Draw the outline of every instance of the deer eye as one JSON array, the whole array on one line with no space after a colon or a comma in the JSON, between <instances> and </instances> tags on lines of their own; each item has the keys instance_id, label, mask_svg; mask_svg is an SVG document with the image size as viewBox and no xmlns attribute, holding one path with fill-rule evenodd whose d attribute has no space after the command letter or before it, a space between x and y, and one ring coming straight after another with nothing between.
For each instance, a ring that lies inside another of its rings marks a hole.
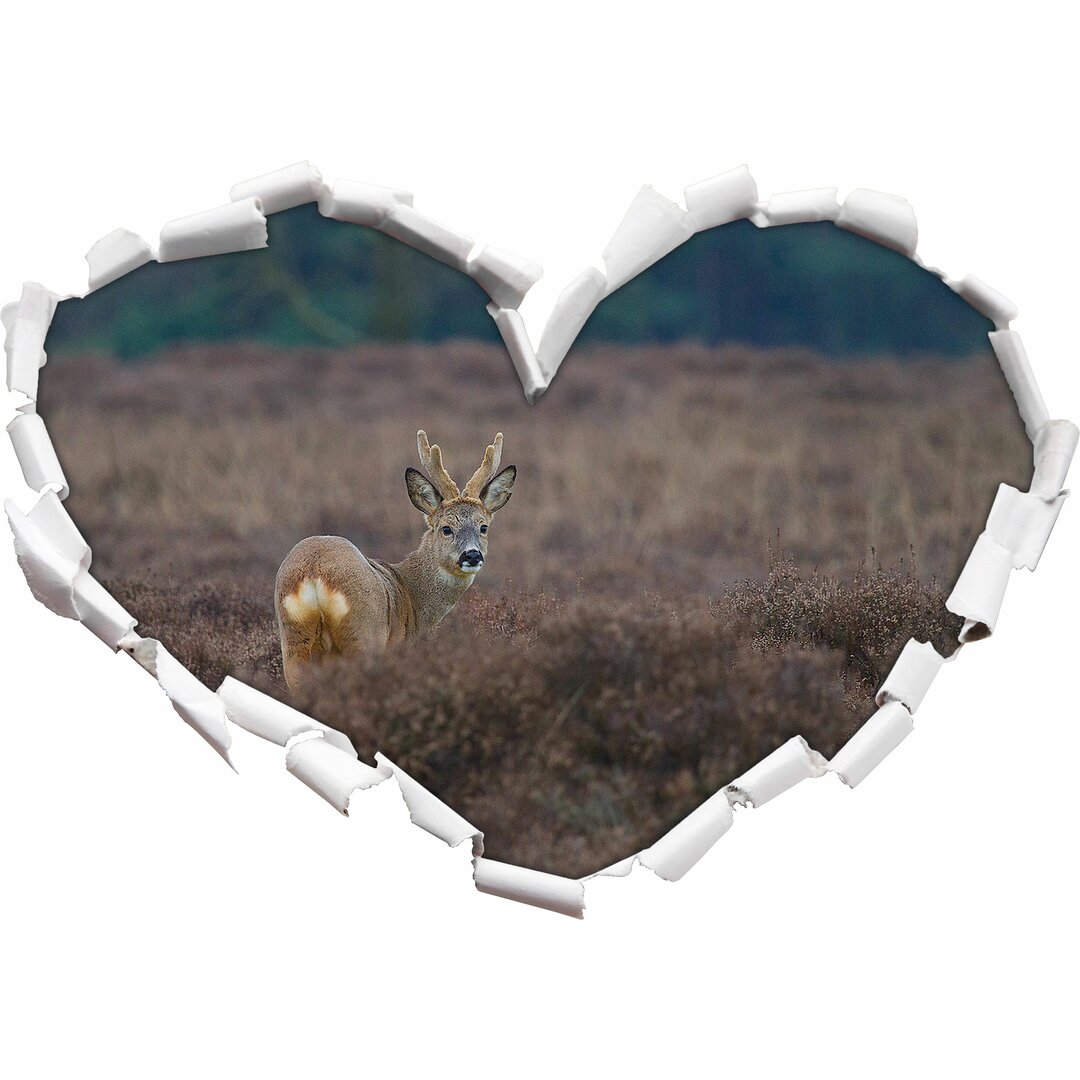
<instances>
[{"instance_id":1,"label":"deer eye","mask_svg":"<svg viewBox=\"0 0 1080 1080\"><path fill-rule=\"evenodd\" d=\"M448 526L444 526L441 531L444 536L453 536L453 530Z\"/></svg>"},{"instance_id":2,"label":"deer eye","mask_svg":"<svg viewBox=\"0 0 1080 1080\"><path fill-rule=\"evenodd\" d=\"M481 525L479 530L481 534L487 534L488 530L488 525L486 524Z\"/></svg>"}]
</instances>

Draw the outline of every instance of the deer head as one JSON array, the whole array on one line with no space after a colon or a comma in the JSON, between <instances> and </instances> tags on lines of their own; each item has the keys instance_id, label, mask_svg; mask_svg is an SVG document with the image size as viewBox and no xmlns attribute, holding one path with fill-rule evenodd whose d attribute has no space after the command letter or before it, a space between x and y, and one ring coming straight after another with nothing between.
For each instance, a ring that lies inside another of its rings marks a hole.
<instances>
[{"instance_id":1,"label":"deer head","mask_svg":"<svg viewBox=\"0 0 1080 1080\"><path fill-rule=\"evenodd\" d=\"M486 449L481 464L461 491L445 469L439 445L430 445L425 431L417 432L417 445L420 462L427 474L409 466L406 471L406 486L411 502L427 517L428 530L422 541L439 568L448 575L459 580L469 580L479 572L486 558L488 534L494 514L509 500L516 475L516 466L510 465L500 471L503 436L500 432Z\"/></svg>"}]
</instances>

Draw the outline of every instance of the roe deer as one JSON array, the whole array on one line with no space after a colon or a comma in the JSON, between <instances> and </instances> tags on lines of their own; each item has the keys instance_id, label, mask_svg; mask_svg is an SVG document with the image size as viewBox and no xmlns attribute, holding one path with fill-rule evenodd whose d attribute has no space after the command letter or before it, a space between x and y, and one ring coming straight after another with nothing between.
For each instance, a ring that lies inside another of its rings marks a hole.
<instances>
[{"instance_id":1,"label":"roe deer","mask_svg":"<svg viewBox=\"0 0 1080 1080\"><path fill-rule=\"evenodd\" d=\"M299 542L283 561L276 577L275 600L286 684L294 689L309 662L325 654L355 654L384 648L437 625L469 587L485 562L488 530L495 512L507 503L517 474L514 464L499 471L503 437L499 432L485 451L481 465L461 491L444 468L439 445L430 445L425 431L417 432L418 457L428 476L411 467L405 473L406 488L413 505L425 515L428 527L417 549L395 564L366 558L348 539L334 536L311 536Z\"/></svg>"}]
</instances>

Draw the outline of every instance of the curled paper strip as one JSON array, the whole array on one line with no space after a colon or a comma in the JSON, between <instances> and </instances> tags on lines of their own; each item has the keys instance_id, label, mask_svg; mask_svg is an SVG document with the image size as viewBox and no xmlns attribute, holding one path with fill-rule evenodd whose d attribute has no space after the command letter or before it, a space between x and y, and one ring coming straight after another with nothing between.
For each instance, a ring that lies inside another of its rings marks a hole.
<instances>
[{"instance_id":1,"label":"curled paper strip","mask_svg":"<svg viewBox=\"0 0 1080 1080\"><path fill-rule=\"evenodd\" d=\"M286 746L293 738L306 733L320 733L329 745L356 758L356 752L350 739L342 733L228 675L218 688L217 694L224 706L229 720L245 730L277 745Z\"/></svg>"},{"instance_id":2,"label":"curled paper strip","mask_svg":"<svg viewBox=\"0 0 1080 1080\"><path fill-rule=\"evenodd\" d=\"M500 333L525 392L526 398L530 403L535 402L546 388L546 383L520 313L513 309L499 308L492 304L486 309L493 319Z\"/></svg>"},{"instance_id":3,"label":"curled paper strip","mask_svg":"<svg viewBox=\"0 0 1080 1080\"><path fill-rule=\"evenodd\" d=\"M292 741L286 749L286 769L343 814L347 816L350 797L354 791L367 789L386 779L387 773L358 761L355 756L332 745L319 733Z\"/></svg>"},{"instance_id":4,"label":"curled paper strip","mask_svg":"<svg viewBox=\"0 0 1080 1080\"><path fill-rule=\"evenodd\" d=\"M992 538L985 530L977 539L974 547L946 603L947 610L964 617L970 624L960 632L960 642L974 641L989 635L996 624L1013 563L1013 554Z\"/></svg>"},{"instance_id":5,"label":"curled paper strip","mask_svg":"<svg viewBox=\"0 0 1080 1080\"><path fill-rule=\"evenodd\" d=\"M473 841L473 856L479 858L483 850L483 833L382 754L376 752L376 760L380 770L393 775L398 784L414 824L441 840L451 847L455 847L467 839Z\"/></svg>"},{"instance_id":6,"label":"curled paper strip","mask_svg":"<svg viewBox=\"0 0 1080 1080\"><path fill-rule=\"evenodd\" d=\"M764 203L759 204L759 209L750 217L754 224L760 227L766 227L820 221L835 221L840 213L836 186L775 194Z\"/></svg>"},{"instance_id":7,"label":"curled paper strip","mask_svg":"<svg viewBox=\"0 0 1080 1080\"><path fill-rule=\"evenodd\" d=\"M804 779L822 776L827 770L827 761L823 756L811 749L803 737L795 736L768 755L725 789L731 801L743 804L749 802L755 807L759 807Z\"/></svg>"},{"instance_id":8,"label":"curled paper strip","mask_svg":"<svg viewBox=\"0 0 1080 1080\"><path fill-rule=\"evenodd\" d=\"M1035 379L1024 347L1019 334L1011 330L996 330L989 332L988 336L1002 370L1015 400L1029 438L1034 443L1039 431L1049 420L1049 413Z\"/></svg>"},{"instance_id":9,"label":"curled paper strip","mask_svg":"<svg viewBox=\"0 0 1080 1080\"><path fill-rule=\"evenodd\" d=\"M65 509L56 491L46 491L38 500L26 516L40 531L51 547L62 557L75 565L79 571L88 569L91 562L91 550Z\"/></svg>"},{"instance_id":10,"label":"curled paper strip","mask_svg":"<svg viewBox=\"0 0 1080 1080\"><path fill-rule=\"evenodd\" d=\"M412 206L413 194L401 190L339 179L332 188L322 194L318 201L319 212L324 216L345 222L379 228L394 209L400 206Z\"/></svg>"},{"instance_id":11,"label":"curled paper strip","mask_svg":"<svg viewBox=\"0 0 1080 1080\"><path fill-rule=\"evenodd\" d=\"M603 297L607 288L607 280L604 274L592 267L588 267L568 286L561 292L544 328L537 350L537 358L544 381L550 382L584 325Z\"/></svg>"},{"instance_id":12,"label":"curled paper strip","mask_svg":"<svg viewBox=\"0 0 1080 1080\"><path fill-rule=\"evenodd\" d=\"M664 880L676 881L682 878L730 828L733 822L733 809L726 790L722 789L699 806L650 847L641 852L636 859ZM626 876L635 860L631 857L595 876Z\"/></svg>"},{"instance_id":13,"label":"curled paper strip","mask_svg":"<svg viewBox=\"0 0 1080 1080\"><path fill-rule=\"evenodd\" d=\"M912 714L901 702L891 701L880 707L867 722L860 727L829 763L829 770L839 775L845 784L853 788L863 781L913 730Z\"/></svg>"},{"instance_id":14,"label":"curled paper strip","mask_svg":"<svg viewBox=\"0 0 1080 1080\"><path fill-rule=\"evenodd\" d=\"M9 389L23 393L32 400L36 400L39 371L46 361L44 343L59 298L57 294L36 283L26 282L23 287L20 300L5 310L5 348L7 367L7 384Z\"/></svg>"},{"instance_id":15,"label":"curled paper strip","mask_svg":"<svg viewBox=\"0 0 1080 1080\"><path fill-rule=\"evenodd\" d=\"M905 706L913 714L918 708L937 673L946 661L930 644L910 639L905 645L893 667L875 696L877 705L882 706L890 702L896 702Z\"/></svg>"},{"instance_id":16,"label":"curled paper strip","mask_svg":"<svg viewBox=\"0 0 1080 1080\"><path fill-rule=\"evenodd\" d=\"M60 499L66 498L69 492L69 486L42 418L35 412L24 412L16 416L7 427L18 460L28 487L39 493L50 487L57 491Z\"/></svg>"},{"instance_id":17,"label":"curled paper strip","mask_svg":"<svg viewBox=\"0 0 1080 1080\"><path fill-rule=\"evenodd\" d=\"M56 614L66 618L78 620L80 616L75 604L73 583L80 570L78 563L70 557L70 553L62 553L49 540L36 522L23 515L11 500L6 500L5 509L14 538L16 557L35 598Z\"/></svg>"},{"instance_id":18,"label":"curled paper strip","mask_svg":"<svg viewBox=\"0 0 1080 1080\"><path fill-rule=\"evenodd\" d=\"M121 646L153 677L167 696L177 714L212 746L229 765L235 769L230 757L231 736L227 728L224 706L217 696L172 656L159 641L130 633Z\"/></svg>"},{"instance_id":19,"label":"curled paper strip","mask_svg":"<svg viewBox=\"0 0 1080 1080\"><path fill-rule=\"evenodd\" d=\"M230 191L230 201L237 202L252 198L258 199L264 215L269 215L325 198L329 190L323 181L320 172L306 160L236 184Z\"/></svg>"},{"instance_id":20,"label":"curled paper strip","mask_svg":"<svg viewBox=\"0 0 1080 1080\"><path fill-rule=\"evenodd\" d=\"M1009 325L1018 315L1018 309L1012 301L973 275L967 275L958 282L946 281L964 300L981 313L993 321L998 330L1007 329Z\"/></svg>"},{"instance_id":21,"label":"curled paper strip","mask_svg":"<svg viewBox=\"0 0 1080 1080\"><path fill-rule=\"evenodd\" d=\"M5 501L5 508L15 541L16 556L33 595L49 609L60 616L80 621L114 651L123 638L131 632L137 621L89 574L90 550L60 504L58 496L52 492L45 494L29 515L23 515L11 500Z\"/></svg>"},{"instance_id":22,"label":"curled paper strip","mask_svg":"<svg viewBox=\"0 0 1080 1080\"><path fill-rule=\"evenodd\" d=\"M1080 432L1072 422L1065 420L1049 420L1039 430L1034 441L1034 470L1030 491L1044 499L1055 499L1062 490L1077 444Z\"/></svg>"},{"instance_id":23,"label":"curled paper strip","mask_svg":"<svg viewBox=\"0 0 1080 1080\"><path fill-rule=\"evenodd\" d=\"M474 246L473 240L456 232L416 211L410 204L402 202L394 206L383 219L378 227L387 234L458 270L465 270L468 257Z\"/></svg>"},{"instance_id":24,"label":"curled paper strip","mask_svg":"<svg viewBox=\"0 0 1080 1080\"><path fill-rule=\"evenodd\" d=\"M913 208L906 200L896 195L860 188L849 192L836 219L836 224L882 245L898 251L911 258L915 253L918 237L918 228Z\"/></svg>"},{"instance_id":25,"label":"curled paper strip","mask_svg":"<svg viewBox=\"0 0 1080 1080\"><path fill-rule=\"evenodd\" d=\"M632 855L600 871L595 872L579 879L584 883L598 877L627 877L632 871L634 866L641 859L641 855Z\"/></svg>"},{"instance_id":26,"label":"curled paper strip","mask_svg":"<svg viewBox=\"0 0 1080 1080\"><path fill-rule=\"evenodd\" d=\"M481 858L476 860L474 876L476 886L479 891L539 907L576 918L584 918L584 884L580 881L482 858Z\"/></svg>"},{"instance_id":27,"label":"curled paper strip","mask_svg":"<svg viewBox=\"0 0 1080 1080\"><path fill-rule=\"evenodd\" d=\"M1035 569L1067 495L1061 494L1049 500L1030 492L1025 493L1005 484L1000 484L989 515L986 530L992 540L1011 553L1013 568L1024 567L1031 570Z\"/></svg>"},{"instance_id":28,"label":"curled paper strip","mask_svg":"<svg viewBox=\"0 0 1080 1080\"><path fill-rule=\"evenodd\" d=\"M85 256L89 270L89 290L93 292L156 258L154 251L142 238L126 229L118 228L94 243Z\"/></svg>"},{"instance_id":29,"label":"curled paper strip","mask_svg":"<svg viewBox=\"0 0 1080 1080\"><path fill-rule=\"evenodd\" d=\"M694 218L675 203L656 192L651 186L645 185L639 191L602 254L606 272L606 291L610 294L686 241L695 231Z\"/></svg>"},{"instance_id":30,"label":"curled paper strip","mask_svg":"<svg viewBox=\"0 0 1080 1080\"><path fill-rule=\"evenodd\" d=\"M538 264L511 254L487 244L466 264L466 271L488 294L498 308L517 309L528 291L543 274L542 267Z\"/></svg>"},{"instance_id":31,"label":"curled paper strip","mask_svg":"<svg viewBox=\"0 0 1080 1080\"><path fill-rule=\"evenodd\" d=\"M822 776L830 768L824 757L810 748L805 739L796 735L736 780L709 798L647 849L591 876L626 876L636 860L665 880L674 881L684 876L730 828L733 822L733 806L750 804L758 808L803 780Z\"/></svg>"},{"instance_id":32,"label":"curled paper strip","mask_svg":"<svg viewBox=\"0 0 1080 1080\"><path fill-rule=\"evenodd\" d=\"M758 198L757 184L746 165L734 169L686 187L684 191L685 206L693 221L695 231L701 231L751 216L757 208Z\"/></svg>"},{"instance_id":33,"label":"curled paper strip","mask_svg":"<svg viewBox=\"0 0 1080 1080\"><path fill-rule=\"evenodd\" d=\"M248 198L167 223L161 231L158 258L161 263L267 247L266 221L257 198Z\"/></svg>"},{"instance_id":34,"label":"curled paper strip","mask_svg":"<svg viewBox=\"0 0 1080 1080\"><path fill-rule=\"evenodd\" d=\"M72 586L75 605L83 624L114 652L118 649L122 640L133 631L136 621L88 571L82 570L76 576Z\"/></svg>"}]
</instances>

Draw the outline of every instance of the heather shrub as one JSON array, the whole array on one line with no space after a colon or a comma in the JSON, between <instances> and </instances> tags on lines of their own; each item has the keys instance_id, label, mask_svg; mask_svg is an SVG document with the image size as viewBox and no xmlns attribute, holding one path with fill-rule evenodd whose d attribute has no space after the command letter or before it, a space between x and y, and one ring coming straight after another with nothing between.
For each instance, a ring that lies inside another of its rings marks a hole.
<instances>
[{"instance_id":1,"label":"heather shrub","mask_svg":"<svg viewBox=\"0 0 1080 1080\"><path fill-rule=\"evenodd\" d=\"M381 751L484 830L491 857L580 877L646 846L707 798L795 734L829 757L873 711L873 695L908 637L916 633L948 652L960 622L943 610L944 595L936 585L920 584L911 566L862 569L849 583L817 572L803 573L784 554L777 554L764 581L746 581L708 598L647 596L620 601L580 586L569 599L541 592L469 593L436 632L379 654L323 661L291 697L284 692L273 608L265 591L243 581L191 587L181 582L109 581L111 592L140 617L141 633L159 637L176 657L213 688L230 672L350 735L363 760Z\"/></svg>"},{"instance_id":2,"label":"heather shrub","mask_svg":"<svg viewBox=\"0 0 1080 1080\"><path fill-rule=\"evenodd\" d=\"M282 659L270 592L252 583L235 579L220 579L209 582L193 582L184 579L151 577L147 579L108 578L102 583L123 606L138 618L138 633L161 640L167 649L201 680L215 690L225 676L241 670L274 686L282 680Z\"/></svg>"},{"instance_id":3,"label":"heather shrub","mask_svg":"<svg viewBox=\"0 0 1080 1080\"><path fill-rule=\"evenodd\" d=\"M871 550L872 564L859 566L849 582L814 569L804 573L782 550L770 550L769 570L765 579L741 582L730 595L736 609L754 621L756 643L763 648L778 648L790 644L822 647L843 652L849 664L870 685L879 685L893 664L898 646L911 637L930 642L941 653L948 656L955 648L963 619L944 610L945 593L934 578L925 583L918 575L914 550L894 568L885 569Z\"/></svg>"}]
</instances>

